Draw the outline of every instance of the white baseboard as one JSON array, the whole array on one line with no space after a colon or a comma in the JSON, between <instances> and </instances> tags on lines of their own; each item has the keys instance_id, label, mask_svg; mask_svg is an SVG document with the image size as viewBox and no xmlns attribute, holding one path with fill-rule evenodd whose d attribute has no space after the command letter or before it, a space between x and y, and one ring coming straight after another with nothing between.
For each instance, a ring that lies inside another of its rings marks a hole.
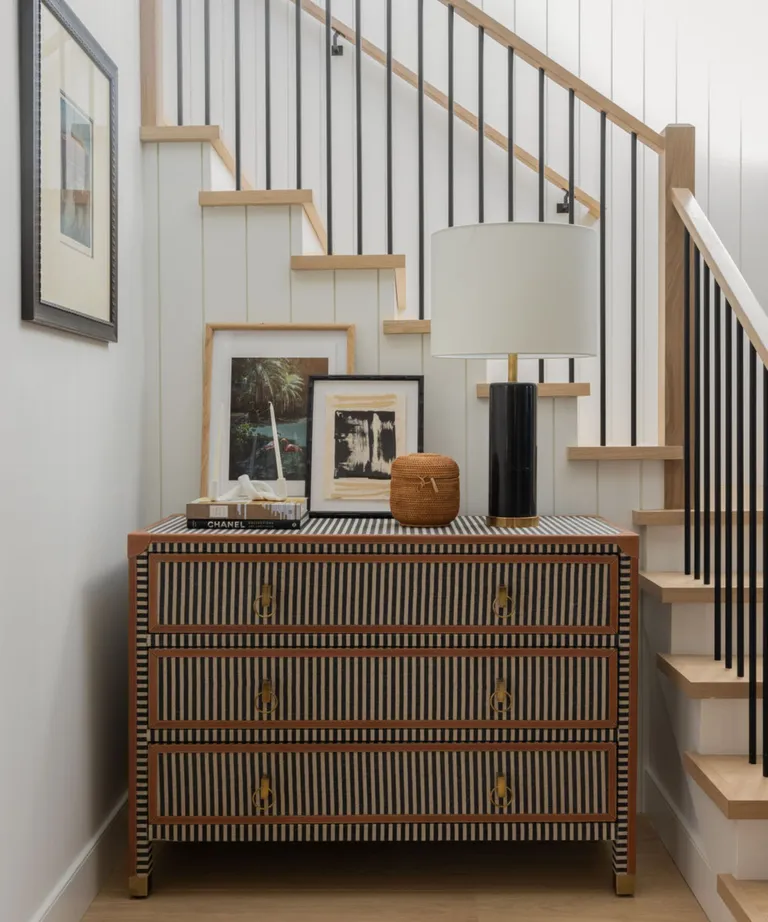
<instances>
[{"instance_id":1,"label":"white baseboard","mask_svg":"<svg viewBox=\"0 0 768 922\"><path fill-rule=\"evenodd\" d=\"M79 922L104 883L107 875L112 871L126 840L126 813L127 793L120 799L96 833L89 841L62 876L29 922Z\"/></svg>"},{"instance_id":2,"label":"white baseboard","mask_svg":"<svg viewBox=\"0 0 768 922\"><path fill-rule=\"evenodd\" d=\"M711 922L735 922L734 918L717 893L717 869L711 868L699 843L652 769L646 768L645 796L646 800L645 810L665 847L672 857L680 872Z\"/></svg>"}]
</instances>

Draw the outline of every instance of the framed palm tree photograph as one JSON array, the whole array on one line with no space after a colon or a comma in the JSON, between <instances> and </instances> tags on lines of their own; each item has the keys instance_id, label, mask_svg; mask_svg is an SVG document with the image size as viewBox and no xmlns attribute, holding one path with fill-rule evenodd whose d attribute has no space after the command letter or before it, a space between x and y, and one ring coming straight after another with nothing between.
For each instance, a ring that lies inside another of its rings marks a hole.
<instances>
[{"instance_id":1,"label":"framed palm tree photograph","mask_svg":"<svg viewBox=\"0 0 768 922\"><path fill-rule=\"evenodd\" d=\"M354 373L355 327L348 324L283 324L211 324L206 327L205 342L201 482L201 495L209 495L214 485L219 494L229 490L242 475L275 487L278 479L277 449L290 496L305 496L308 452L308 392L310 378L327 375L345 375ZM277 441L272 427L271 408L275 415Z\"/></svg>"}]
</instances>

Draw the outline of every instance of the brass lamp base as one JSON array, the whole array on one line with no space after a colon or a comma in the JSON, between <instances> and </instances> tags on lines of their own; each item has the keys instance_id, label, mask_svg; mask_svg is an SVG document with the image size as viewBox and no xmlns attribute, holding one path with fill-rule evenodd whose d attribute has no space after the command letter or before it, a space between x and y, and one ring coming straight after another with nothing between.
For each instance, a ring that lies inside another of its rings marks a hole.
<instances>
[{"instance_id":1,"label":"brass lamp base","mask_svg":"<svg viewBox=\"0 0 768 922\"><path fill-rule=\"evenodd\" d=\"M537 514L533 516L514 517L494 516L486 516L487 524L492 527L517 528L526 528L539 526L540 518Z\"/></svg>"}]
</instances>

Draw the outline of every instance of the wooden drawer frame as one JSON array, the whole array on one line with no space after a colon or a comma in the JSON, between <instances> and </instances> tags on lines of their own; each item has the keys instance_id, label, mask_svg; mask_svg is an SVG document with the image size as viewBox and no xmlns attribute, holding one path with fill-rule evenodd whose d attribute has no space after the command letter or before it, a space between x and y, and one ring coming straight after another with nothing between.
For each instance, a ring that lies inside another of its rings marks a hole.
<instances>
[{"instance_id":1,"label":"wooden drawer frame","mask_svg":"<svg viewBox=\"0 0 768 922\"><path fill-rule=\"evenodd\" d=\"M432 560L422 555L398 555L352 554L343 556L343 563L424 563L447 564L456 563L477 565L490 564L540 563L597 564L609 567L609 622L605 625L518 625L501 623L490 625L271 625L260 623L237 625L205 625L161 624L159 616L159 590L158 569L160 564L168 562L277 563L339 563L339 556L332 554L303 554L299 555L277 554L252 555L202 554L149 554L149 568L148 629L150 633L173 634L472 634L527 634L602 635L617 634L619 629L619 564L616 555L582 554L543 555L539 554L489 555L444 554Z\"/></svg>"},{"instance_id":2,"label":"wooden drawer frame","mask_svg":"<svg viewBox=\"0 0 768 922\"><path fill-rule=\"evenodd\" d=\"M187 649L164 648L149 650L149 730L179 729L184 730L218 729L224 730L389 729L610 729L618 724L618 651L613 648L395 648L372 649L366 648L344 649L322 648L303 649L287 648L221 648ZM160 659L197 659L206 657L263 659L282 658L357 658L361 659L380 658L516 658L520 657L543 658L601 658L609 660L608 681L609 717L604 720L582 721L554 720L517 721L499 719L442 721L438 720L397 721L379 720L328 721L322 720L289 721L266 718L249 721L192 721L160 720L158 716L158 666Z\"/></svg>"},{"instance_id":3,"label":"wooden drawer frame","mask_svg":"<svg viewBox=\"0 0 768 922\"><path fill-rule=\"evenodd\" d=\"M418 744L310 744L150 745L148 758L149 811L148 822L152 825L179 825L184 826L207 825L292 825L432 823L548 823L615 822L617 815L617 749L615 743L422 743ZM251 753L366 752L464 751L468 752L485 751L604 751L609 753L608 776L605 782L609 805L607 813L591 814L508 814L504 813L472 814L390 814L311 816L262 815L237 817L217 816L161 816L158 812L158 790L159 758L161 754L184 752L201 753Z\"/></svg>"}]
</instances>

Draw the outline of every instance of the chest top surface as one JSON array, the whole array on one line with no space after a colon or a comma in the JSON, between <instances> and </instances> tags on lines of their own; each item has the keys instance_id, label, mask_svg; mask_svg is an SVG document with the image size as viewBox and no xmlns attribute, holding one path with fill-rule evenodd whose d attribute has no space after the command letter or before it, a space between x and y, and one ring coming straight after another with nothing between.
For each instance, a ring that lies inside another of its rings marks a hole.
<instances>
[{"instance_id":1,"label":"chest top surface","mask_svg":"<svg viewBox=\"0 0 768 922\"><path fill-rule=\"evenodd\" d=\"M536 527L512 528L489 526L484 516L460 516L447 526L436 528L414 528L402 526L393 519L375 518L312 518L299 530L273 529L189 529L184 515L172 515L144 530L130 534L128 544L129 556L140 554L152 543L219 544L227 543L248 544L356 544L461 545L484 544L492 545L579 544L619 546L628 556L637 556L638 536L599 517L578 515L542 516Z\"/></svg>"}]
</instances>

